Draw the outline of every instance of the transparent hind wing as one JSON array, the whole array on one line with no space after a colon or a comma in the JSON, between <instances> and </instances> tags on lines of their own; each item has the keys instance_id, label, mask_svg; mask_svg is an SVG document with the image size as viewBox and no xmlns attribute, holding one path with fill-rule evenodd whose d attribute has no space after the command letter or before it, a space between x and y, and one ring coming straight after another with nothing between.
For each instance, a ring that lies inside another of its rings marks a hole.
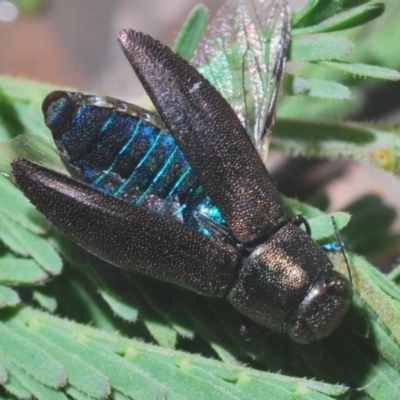
<instances>
[{"instance_id":1,"label":"transparent hind wing","mask_svg":"<svg viewBox=\"0 0 400 400\"><path fill-rule=\"evenodd\" d=\"M191 62L221 93L229 102L245 128L250 138L264 162L267 157L269 143L273 124L278 93L285 67L290 36L290 14L288 5L286 0L230 0L225 3L212 20L204 36L194 57Z\"/></svg>"},{"instance_id":2,"label":"transparent hind wing","mask_svg":"<svg viewBox=\"0 0 400 400\"><path fill-rule=\"evenodd\" d=\"M11 171L11 164L14 159L18 157L25 158L50 168L54 170L65 174L67 172L59 157L57 150L49 137L42 135L38 135L26 133L19 135L15 138L6 142L0 142L0 173L3 173L7 177L12 178Z\"/></svg>"}]
</instances>

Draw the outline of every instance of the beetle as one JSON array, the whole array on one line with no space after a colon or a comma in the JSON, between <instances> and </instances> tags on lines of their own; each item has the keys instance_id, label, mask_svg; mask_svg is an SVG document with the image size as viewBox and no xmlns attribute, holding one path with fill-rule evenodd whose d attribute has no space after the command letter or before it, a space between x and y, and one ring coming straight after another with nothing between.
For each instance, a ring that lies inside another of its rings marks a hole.
<instances>
[{"instance_id":1,"label":"beetle","mask_svg":"<svg viewBox=\"0 0 400 400\"><path fill-rule=\"evenodd\" d=\"M173 51L147 35L130 30L122 30L118 38L119 44L157 110L160 117L116 99L58 91L52 93L42 102L45 121L52 132L61 157L73 177L69 177L20 157L12 162L14 180L26 196L47 218L86 250L116 266L171 283L207 296L224 297L245 316L267 328L288 334L294 341L304 344L326 337L340 324L349 306L353 290L348 279L333 269L332 263L318 244L312 240L306 220L300 216L289 219L282 199L259 154L265 158L273 122L278 90L285 66L289 36L289 11L285 1L251 2L253 9L240 0L227 3L217 15L208 32L203 50L195 57L195 63L208 69L216 41L225 52L226 60L232 61L227 44L232 29L242 34L239 55L242 71L238 97L233 84L225 95L230 98L233 108L208 79ZM269 67L264 72L265 52L259 50L260 39L255 39L252 21L260 22L267 3L270 50ZM225 23L225 30L219 37L211 32ZM217 71L212 70L211 81L219 81ZM306 225L306 233L299 227Z\"/></svg>"}]
</instances>

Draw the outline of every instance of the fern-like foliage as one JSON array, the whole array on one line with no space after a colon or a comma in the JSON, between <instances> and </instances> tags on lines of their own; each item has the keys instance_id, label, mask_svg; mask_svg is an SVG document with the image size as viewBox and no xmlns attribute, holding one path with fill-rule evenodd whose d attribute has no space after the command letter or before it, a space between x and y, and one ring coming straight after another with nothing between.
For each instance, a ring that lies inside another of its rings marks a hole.
<instances>
[{"instance_id":1,"label":"fern-like foliage","mask_svg":"<svg viewBox=\"0 0 400 400\"><path fill-rule=\"evenodd\" d=\"M318 399L337 398L347 393L351 398L400 399L400 292L395 282L400 274L394 270L390 278L382 274L361 256L348 252L355 293L350 311L343 324L330 338L308 346L299 346L278 334L272 334L263 340L247 342L238 331L242 317L224 300L206 298L116 269L88 254L50 225L6 178L0 177L0 356L0 398L9 399L155 399ZM351 110L355 110L359 95L370 80L353 76L394 80L400 77L399 73L391 69L400 63L390 63L389 57L400 57L391 22L400 17L400 6L396 0L386 2L389 11L376 21L369 22L382 14L384 6L363 0L309 0L308 4L294 15L290 55L289 71L285 77L272 146L289 154L335 158L339 157L369 163L399 175L398 127L344 122ZM33 135L48 135L40 110L41 101L49 91L59 89L45 84L0 76L0 139L5 141L27 132ZM315 239L322 244L334 237L330 216L311 206L286 197L285 202L290 213L304 215L309 221ZM207 13L201 5L192 12L174 47L186 59L192 56L207 24ZM375 205L374 212L365 214L373 230L383 238L395 215L377 205L376 199L369 199L364 207ZM356 225L348 224L347 239L351 248L352 236L357 236L357 249L363 249L377 238L356 224L359 205L354 210ZM14 154L9 145L0 145L0 169L7 171ZM349 223L349 213L341 212L334 215L340 231ZM332 254L334 265L347 274L341 254ZM368 34L369 47L359 41L360 36L365 42ZM50 161L55 154L47 154Z\"/></svg>"}]
</instances>

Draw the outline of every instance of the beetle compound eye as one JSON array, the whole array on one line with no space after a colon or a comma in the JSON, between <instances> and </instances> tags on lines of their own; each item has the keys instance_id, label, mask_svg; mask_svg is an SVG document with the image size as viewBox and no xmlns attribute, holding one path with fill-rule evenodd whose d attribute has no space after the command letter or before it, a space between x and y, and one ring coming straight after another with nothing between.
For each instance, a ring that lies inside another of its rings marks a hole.
<instances>
[{"instance_id":1,"label":"beetle compound eye","mask_svg":"<svg viewBox=\"0 0 400 400\"><path fill-rule=\"evenodd\" d=\"M346 278L335 271L332 271L335 273L329 277L326 283L326 287L329 293L333 295L341 297L345 299L350 299L352 295L352 288L350 282Z\"/></svg>"},{"instance_id":2,"label":"beetle compound eye","mask_svg":"<svg viewBox=\"0 0 400 400\"><path fill-rule=\"evenodd\" d=\"M299 318L295 319L291 322L290 331L290 336L292 340L298 343L303 344L307 344L313 342L315 339L314 335L312 331L307 324L305 320Z\"/></svg>"},{"instance_id":3,"label":"beetle compound eye","mask_svg":"<svg viewBox=\"0 0 400 400\"><path fill-rule=\"evenodd\" d=\"M348 309L352 293L351 283L342 275L338 272L332 269L322 273L314 283L307 295L301 303L288 317L285 327L285 331L297 342L305 344L309 343L314 340L318 340L328 336L335 330L342 320ZM308 334L308 330L312 332L312 334Z\"/></svg>"},{"instance_id":4,"label":"beetle compound eye","mask_svg":"<svg viewBox=\"0 0 400 400\"><path fill-rule=\"evenodd\" d=\"M77 94L70 93L62 91L54 91L47 96L43 102L42 107L42 112L43 112L46 124L52 132L55 140L59 140L58 135L54 135L54 132L58 132L60 137L63 132L67 130L78 109Z\"/></svg>"}]
</instances>

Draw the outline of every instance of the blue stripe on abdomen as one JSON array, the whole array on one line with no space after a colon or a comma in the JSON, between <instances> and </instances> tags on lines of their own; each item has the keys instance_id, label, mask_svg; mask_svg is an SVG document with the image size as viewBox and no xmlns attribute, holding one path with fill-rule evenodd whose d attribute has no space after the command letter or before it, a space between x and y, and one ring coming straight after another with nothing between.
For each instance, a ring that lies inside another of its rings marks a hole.
<instances>
[{"instance_id":1,"label":"blue stripe on abdomen","mask_svg":"<svg viewBox=\"0 0 400 400\"><path fill-rule=\"evenodd\" d=\"M206 235L208 230L197 226L198 222L194 217L194 212L199 212L219 224L223 225L224 221L217 207L213 205L171 134L166 131L161 130L140 118L110 109L87 105L81 105L73 121L61 139L62 145L70 157L70 164L76 168L87 182L100 189L115 196L136 204L142 204L149 207L149 198L152 202L151 209L168 216L179 213L183 222L190 226L195 226ZM172 202L176 209L167 211Z\"/></svg>"}]
</instances>

